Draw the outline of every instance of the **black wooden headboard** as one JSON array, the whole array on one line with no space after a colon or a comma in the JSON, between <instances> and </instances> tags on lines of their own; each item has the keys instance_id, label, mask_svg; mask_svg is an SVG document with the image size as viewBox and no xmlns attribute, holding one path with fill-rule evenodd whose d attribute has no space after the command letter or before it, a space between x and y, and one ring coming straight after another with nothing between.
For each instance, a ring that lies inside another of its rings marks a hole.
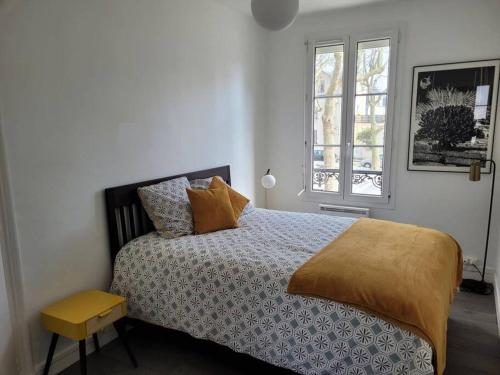
<instances>
[{"instance_id":1,"label":"black wooden headboard","mask_svg":"<svg viewBox=\"0 0 500 375\"><path fill-rule=\"evenodd\" d=\"M221 176L230 186L230 165L220 167L177 175L120 186L105 189L106 209L108 228L108 234L110 247L111 264L113 268L116 256L119 250L127 243L135 238L155 230L153 224L143 208L136 190L141 187L150 185L184 176L189 180L200 179L215 176Z\"/></svg>"}]
</instances>

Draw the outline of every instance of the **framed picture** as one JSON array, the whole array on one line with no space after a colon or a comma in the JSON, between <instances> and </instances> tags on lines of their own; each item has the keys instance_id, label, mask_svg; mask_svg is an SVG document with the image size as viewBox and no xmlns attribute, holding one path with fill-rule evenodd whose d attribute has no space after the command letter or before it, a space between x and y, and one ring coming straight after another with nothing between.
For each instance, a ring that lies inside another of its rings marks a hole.
<instances>
[{"instance_id":1,"label":"framed picture","mask_svg":"<svg viewBox=\"0 0 500 375\"><path fill-rule=\"evenodd\" d=\"M490 173L491 164L484 162L492 157L496 109L498 98L498 91L500 60L486 60L480 61L422 66L415 66L413 72L413 82L411 120L409 140L408 170L459 172L468 172L471 161L476 160L483 161L482 173Z\"/></svg>"}]
</instances>

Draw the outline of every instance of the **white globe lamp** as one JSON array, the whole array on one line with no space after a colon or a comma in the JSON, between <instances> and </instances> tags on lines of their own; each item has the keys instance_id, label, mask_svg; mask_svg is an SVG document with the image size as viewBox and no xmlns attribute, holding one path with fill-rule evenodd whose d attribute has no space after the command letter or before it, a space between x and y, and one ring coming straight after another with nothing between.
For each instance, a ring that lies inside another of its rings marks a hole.
<instances>
[{"instance_id":1,"label":"white globe lamp","mask_svg":"<svg viewBox=\"0 0 500 375\"><path fill-rule=\"evenodd\" d=\"M276 184L276 178L272 175L270 173L270 169L268 169L267 173L261 178L261 182L262 186L266 189L272 189Z\"/></svg>"},{"instance_id":2,"label":"white globe lamp","mask_svg":"<svg viewBox=\"0 0 500 375\"><path fill-rule=\"evenodd\" d=\"M296 19L299 9L299 0L251 0L251 9L254 17L258 24L267 29L274 31L282 30L290 26Z\"/></svg>"}]
</instances>

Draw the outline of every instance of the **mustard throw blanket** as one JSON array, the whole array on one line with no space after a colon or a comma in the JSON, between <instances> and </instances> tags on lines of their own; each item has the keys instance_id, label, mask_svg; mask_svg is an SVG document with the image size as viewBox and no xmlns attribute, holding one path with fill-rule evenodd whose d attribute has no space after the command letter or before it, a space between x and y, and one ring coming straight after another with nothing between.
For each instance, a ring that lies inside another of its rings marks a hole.
<instances>
[{"instance_id":1,"label":"mustard throw blanket","mask_svg":"<svg viewBox=\"0 0 500 375\"><path fill-rule=\"evenodd\" d=\"M354 305L363 310L373 313L421 336L434 346L437 375L443 373L446 360L446 341L447 321L451 303L462 276L462 260L461 249L455 240L447 234L434 230L417 226L372 219L360 219L331 243L311 258L293 274L288 286L288 293L316 296Z\"/></svg>"}]
</instances>

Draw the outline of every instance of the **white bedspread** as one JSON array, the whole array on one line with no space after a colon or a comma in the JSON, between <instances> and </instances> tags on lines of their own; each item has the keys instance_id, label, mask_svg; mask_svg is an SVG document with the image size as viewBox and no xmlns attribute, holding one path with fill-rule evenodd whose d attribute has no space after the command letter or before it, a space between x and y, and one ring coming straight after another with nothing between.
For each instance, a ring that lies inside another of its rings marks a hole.
<instances>
[{"instance_id":1,"label":"white bedspread","mask_svg":"<svg viewBox=\"0 0 500 375\"><path fill-rule=\"evenodd\" d=\"M154 324L186 332L195 337L210 340L276 365L304 374L433 374L432 349L426 341L388 322L344 304L315 298L290 295L286 291L289 278L298 267L352 224L353 219L314 214L294 213L257 209L240 218L240 228L203 235L192 235L170 240L165 239L153 232L130 242L120 251L116 260L112 291L128 298L129 316Z\"/></svg>"}]
</instances>

